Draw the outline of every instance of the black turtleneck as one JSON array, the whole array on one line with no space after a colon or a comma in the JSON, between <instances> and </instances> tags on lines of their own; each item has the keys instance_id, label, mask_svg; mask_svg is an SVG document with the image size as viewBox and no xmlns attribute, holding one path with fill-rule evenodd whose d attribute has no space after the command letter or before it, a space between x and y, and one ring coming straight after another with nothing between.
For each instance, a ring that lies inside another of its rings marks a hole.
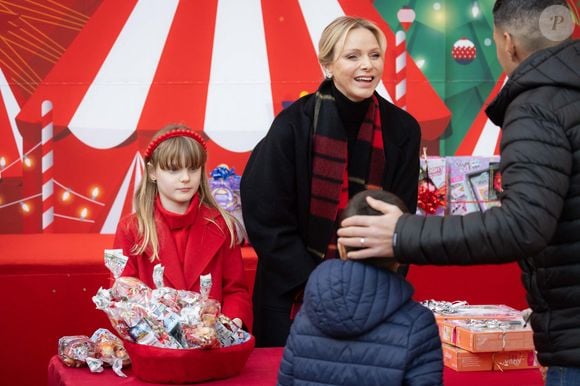
<instances>
[{"instance_id":1,"label":"black turtleneck","mask_svg":"<svg viewBox=\"0 0 580 386\"><path fill-rule=\"evenodd\" d=\"M363 120L367 112L371 98L368 98L359 102L354 102L349 99L338 90L332 81L332 93L335 98L338 111L346 131L348 144L348 153L352 155L352 147L356 142L359 130Z\"/></svg>"}]
</instances>

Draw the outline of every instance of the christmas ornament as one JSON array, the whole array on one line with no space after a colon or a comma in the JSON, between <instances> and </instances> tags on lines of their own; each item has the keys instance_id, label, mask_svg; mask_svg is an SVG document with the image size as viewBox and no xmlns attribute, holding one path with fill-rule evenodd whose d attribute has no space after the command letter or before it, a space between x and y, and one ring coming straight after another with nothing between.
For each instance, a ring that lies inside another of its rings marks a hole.
<instances>
[{"instance_id":1,"label":"christmas ornament","mask_svg":"<svg viewBox=\"0 0 580 386\"><path fill-rule=\"evenodd\" d=\"M476 57L476 48L474 43L468 39L463 37L454 43L452 49L451 54L454 60L458 63L464 65L471 63Z\"/></svg>"}]
</instances>

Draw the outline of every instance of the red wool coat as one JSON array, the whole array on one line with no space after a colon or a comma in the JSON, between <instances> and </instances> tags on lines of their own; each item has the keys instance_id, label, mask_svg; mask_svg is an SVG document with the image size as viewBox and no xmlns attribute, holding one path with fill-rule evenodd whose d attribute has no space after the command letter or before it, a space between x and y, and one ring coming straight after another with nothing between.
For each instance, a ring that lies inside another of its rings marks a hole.
<instances>
[{"instance_id":1,"label":"red wool coat","mask_svg":"<svg viewBox=\"0 0 580 386\"><path fill-rule=\"evenodd\" d=\"M252 325L252 310L250 296L245 279L240 247L236 245L230 247L230 235L224 219L217 210L200 204L196 194L187 212L183 215L167 214L157 204L154 213L159 241L159 260L151 262L148 251L140 255L131 254L131 250L139 238L137 232L137 219L134 214L121 219L117 228L114 244L114 248L122 249L124 253L129 259L122 275L137 277L150 287L155 288L152 275L154 266L160 262L164 267L164 285L177 289L199 292L199 276L210 273L212 277L212 285L210 297L220 301L222 308L222 313L231 318L240 318L249 330ZM176 242L184 239L184 246L180 257Z\"/></svg>"}]
</instances>

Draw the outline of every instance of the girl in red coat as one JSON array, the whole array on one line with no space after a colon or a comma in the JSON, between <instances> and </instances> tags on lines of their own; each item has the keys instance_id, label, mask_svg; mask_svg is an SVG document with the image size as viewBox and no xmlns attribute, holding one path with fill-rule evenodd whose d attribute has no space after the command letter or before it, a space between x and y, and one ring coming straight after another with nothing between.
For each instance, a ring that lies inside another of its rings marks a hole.
<instances>
[{"instance_id":1,"label":"girl in red coat","mask_svg":"<svg viewBox=\"0 0 580 386\"><path fill-rule=\"evenodd\" d=\"M136 213L123 218L118 225L114 244L114 248L121 248L129 259L121 276L135 276L154 289L153 274L154 265L161 263L164 267L164 282L168 287L198 292L200 275L211 274L212 282L210 297L220 301L223 313L247 329L252 327L252 314L250 296L245 280L240 248L236 242L234 219L218 206L210 192L205 167L207 157L206 144L199 135L184 125L169 125L158 132L148 146L144 155L146 170L135 196Z\"/></svg>"}]
</instances>

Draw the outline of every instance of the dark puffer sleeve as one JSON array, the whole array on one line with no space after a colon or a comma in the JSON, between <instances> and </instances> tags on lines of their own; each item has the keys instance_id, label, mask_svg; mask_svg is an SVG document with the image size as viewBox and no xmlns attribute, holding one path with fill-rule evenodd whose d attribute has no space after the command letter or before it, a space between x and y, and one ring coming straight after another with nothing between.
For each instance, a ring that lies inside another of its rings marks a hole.
<instances>
[{"instance_id":1,"label":"dark puffer sleeve","mask_svg":"<svg viewBox=\"0 0 580 386\"><path fill-rule=\"evenodd\" d=\"M572 154L569 142L555 115L546 109L534 104L517 104L505 115L511 119L504 121L501 145L501 168L504 191L501 197L501 207L490 209L483 213L473 213L463 216L429 217L405 215L400 218L395 229L395 256L400 262L416 264L452 264L459 265L509 262L535 254L545 248L555 231L569 183L572 166Z\"/></svg>"}]
</instances>

